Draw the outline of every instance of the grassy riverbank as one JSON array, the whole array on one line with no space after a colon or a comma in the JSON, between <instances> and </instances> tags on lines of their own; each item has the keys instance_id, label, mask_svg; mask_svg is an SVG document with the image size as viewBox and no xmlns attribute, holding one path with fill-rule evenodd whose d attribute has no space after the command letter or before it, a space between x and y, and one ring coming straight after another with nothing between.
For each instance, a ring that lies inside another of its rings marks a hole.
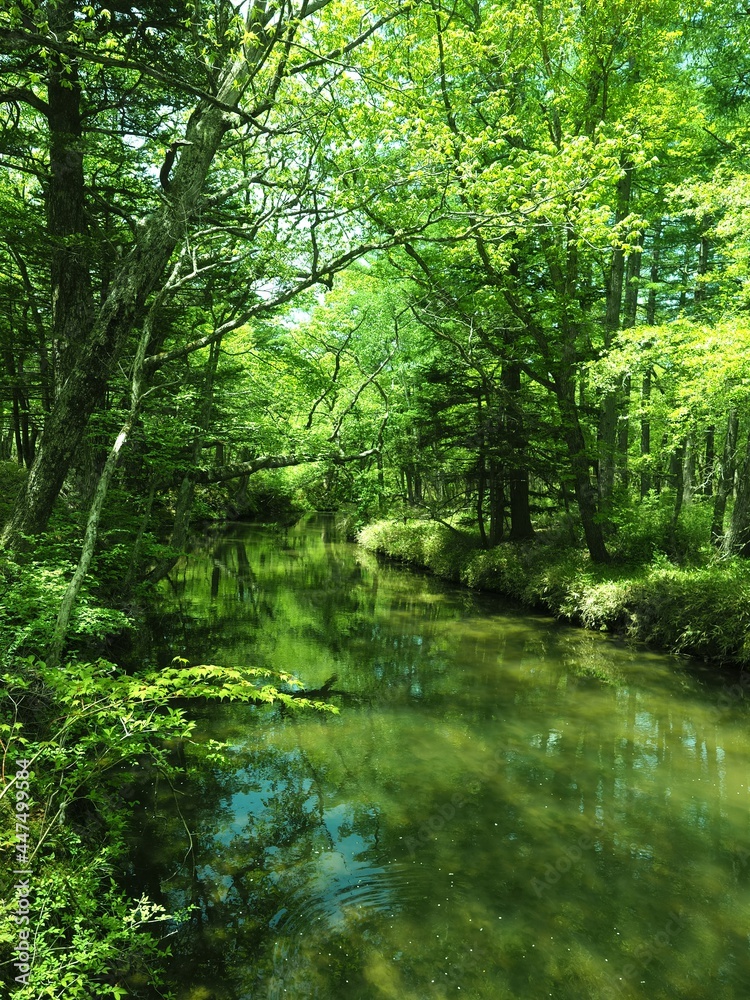
<instances>
[{"instance_id":1,"label":"grassy riverbank","mask_svg":"<svg viewBox=\"0 0 750 1000\"><path fill-rule=\"evenodd\" d=\"M481 590L497 592L529 608L544 609L555 616L590 629L620 634L667 652L695 655L712 661L743 666L750 662L750 563L737 559L696 567L677 567L659 554L646 566L623 565L594 566L583 552L544 541L519 544L505 543L490 550L481 549L479 539L436 522L383 520L363 528L357 539L365 548L425 569L439 576Z\"/></svg>"}]
</instances>

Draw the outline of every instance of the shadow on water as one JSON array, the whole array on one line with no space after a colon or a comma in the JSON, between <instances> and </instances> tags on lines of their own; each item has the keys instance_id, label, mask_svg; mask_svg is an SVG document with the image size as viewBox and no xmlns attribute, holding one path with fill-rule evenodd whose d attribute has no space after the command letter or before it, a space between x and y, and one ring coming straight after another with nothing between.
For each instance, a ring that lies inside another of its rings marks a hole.
<instances>
[{"instance_id":1,"label":"shadow on water","mask_svg":"<svg viewBox=\"0 0 750 1000\"><path fill-rule=\"evenodd\" d=\"M195 907L188 921L172 936L171 985L178 1000L445 998L463 996L474 1000L616 998L744 1000L750 992L750 737L745 702L703 675L672 660L510 610L498 602L377 561L335 537L326 521L287 529L241 526L204 541L175 569L165 600L171 619L170 646L195 662L246 663L297 672L312 689L335 673L343 712L335 717L226 704L200 710L197 741L186 750L186 775L179 788L158 787L144 813L134 861L138 884L172 908ZM212 739L229 743L229 765L221 765L212 755Z\"/></svg>"}]
</instances>

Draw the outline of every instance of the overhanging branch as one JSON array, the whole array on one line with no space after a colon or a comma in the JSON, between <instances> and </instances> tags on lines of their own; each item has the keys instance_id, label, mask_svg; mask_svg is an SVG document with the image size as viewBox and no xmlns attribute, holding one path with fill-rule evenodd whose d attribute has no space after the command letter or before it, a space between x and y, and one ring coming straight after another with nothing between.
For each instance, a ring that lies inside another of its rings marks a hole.
<instances>
[{"instance_id":1,"label":"overhanging branch","mask_svg":"<svg viewBox=\"0 0 750 1000\"><path fill-rule=\"evenodd\" d=\"M337 465L343 465L360 460L364 460L379 452L379 448L372 448L353 455L304 455L263 456L249 461L220 467L196 470L194 477L196 483L211 485L254 474L261 471L321 462L327 462Z\"/></svg>"}]
</instances>

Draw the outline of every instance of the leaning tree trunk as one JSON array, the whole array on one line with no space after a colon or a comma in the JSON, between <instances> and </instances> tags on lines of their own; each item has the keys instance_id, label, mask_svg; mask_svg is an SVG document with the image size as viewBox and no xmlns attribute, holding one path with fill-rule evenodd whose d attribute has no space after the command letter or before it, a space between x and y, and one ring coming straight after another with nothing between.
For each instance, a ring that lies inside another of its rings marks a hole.
<instances>
[{"instance_id":1,"label":"leaning tree trunk","mask_svg":"<svg viewBox=\"0 0 750 1000\"><path fill-rule=\"evenodd\" d=\"M99 526L108 490L120 456L140 412L144 390L144 361L151 334L151 323L147 321L138 346L131 383L131 403L129 413L115 441L110 449L96 487L90 509L79 563L63 597L47 656L48 665L57 666L61 658L69 623L74 607L95 552Z\"/></svg>"},{"instance_id":2,"label":"leaning tree trunk","mask_svg":"<svg viewBox=\"0 0 750 1000\"><path fill-rule=\"evenodd\" d=\"M109 451L95 489L91 505L78 565L63 597L47 656L48 665L59 665L71 616L95 552L99 526L107 494L122 451L139 417L147 386L147 375L145 369L146 354L153 339L154 326L161 306L171 291L179 275L179 261L170 279L164 286L154 302L146 319L136 352L131 379L131 396L129 413L115 441ZM154 492L152 487L151 500Z\"/></svg>"},{"instance_id":3,"label":"leaning tree trunk","mask_svg":"<svg viewBox=\"0 0 750 1000\"><path fill-rule=\"evenodd\" d=\"M130 332L142 322L147 298L157 285L176 247L185 234L201 193L213 159L230 124L224 111L210 101L201 101L191 116L186 129L186 143L169 187L169 195L146 223L112 284L89 335L79 348L72 368L60 390L46 423L33 466L0 541L3 547L16 549L22 546L24 535L38 534L45 530L54 504L80 446L86 428L97 401L102 398L111 372L121 357ZM217 95L217 101L228 107L237 105L249 72L248 63L243 55L225 70Z\"/></svg>"}]
</instances>

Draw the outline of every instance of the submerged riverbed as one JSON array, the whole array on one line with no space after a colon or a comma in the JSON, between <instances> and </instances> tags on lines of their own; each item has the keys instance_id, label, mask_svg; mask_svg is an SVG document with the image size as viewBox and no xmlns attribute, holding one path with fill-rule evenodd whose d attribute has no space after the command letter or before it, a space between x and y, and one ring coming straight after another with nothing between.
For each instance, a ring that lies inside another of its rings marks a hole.
<instances>
[{"instance_id":1,"label":"submerged riverbed","mask_svg":"<svg viewBox=\"0 0 750 1000\"><path fill-rule=\"evenodd\" d=\"M741 689L693 666L505 608L500 602L376 560L333 534L327 521L312 521L290 529L238 526L204 541L173 573L166 603L175 622L166 644L195 663L249 664L294 672L311 688L336 673L340 716L218 704L199 713L195 747L185 749L186 780L176 789L160 784L144 812L135 865L138 884L172 908L195 907L172 939L171 983L178 1000L421 1000L463 997L472 1000L578 1000L614 998L745 1000L750 994L750 725ZM229 765L214 757L212 739L230 742Z\"/></svg>"}]
</instances>

